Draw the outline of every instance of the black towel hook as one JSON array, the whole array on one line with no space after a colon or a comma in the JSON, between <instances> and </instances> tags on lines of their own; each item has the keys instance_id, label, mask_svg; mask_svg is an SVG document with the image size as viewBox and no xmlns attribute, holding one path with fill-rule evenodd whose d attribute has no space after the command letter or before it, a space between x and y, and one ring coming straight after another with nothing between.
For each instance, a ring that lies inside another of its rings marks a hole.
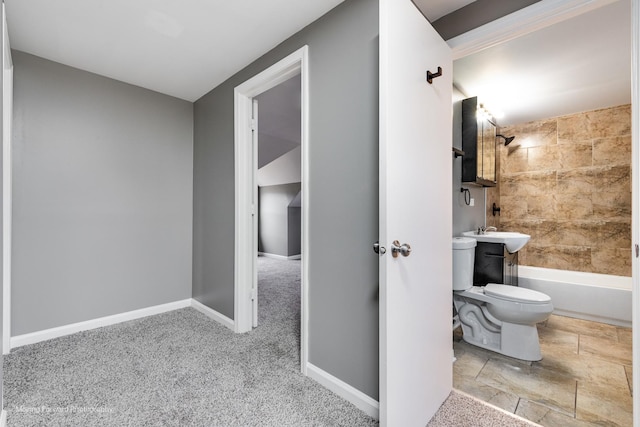
<instances>
[{"instance_id":1,"label":"black towel hook","mask_svg":"<svg viewBox=\"0 0 640 427\"><path fill-rule=\"evenodd\" d=\"M433 84L432 83L433 78L436 78L442 76L442 68L439 66L438 65L437 73L433 73L428 70L427 73L427 81L429 84Z\"/></svg>"}]
</instances>

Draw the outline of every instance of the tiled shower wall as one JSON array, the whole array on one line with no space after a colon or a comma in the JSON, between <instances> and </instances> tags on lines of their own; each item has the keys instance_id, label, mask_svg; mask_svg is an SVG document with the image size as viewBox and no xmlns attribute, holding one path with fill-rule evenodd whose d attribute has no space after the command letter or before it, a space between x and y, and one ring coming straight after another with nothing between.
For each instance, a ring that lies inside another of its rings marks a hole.
<instances>
[{"instance_id":1,"label":"tiled shower wall","mask_svg":"<svg viewBox=\"0 0 640 427\"><path fill-rule=\"evenodd\" d=\"M557 269L631 276L631 105L621 106L499 128L501 133L508 136L515 134L516 138L507 148L499 142L499 186L487 192L487 225L497 225L501 230L523 232L532 236L530 242L519 254L519 264ZM490 215L493 201L502 209L498 218Z\"/></svg>"}]
</instances>

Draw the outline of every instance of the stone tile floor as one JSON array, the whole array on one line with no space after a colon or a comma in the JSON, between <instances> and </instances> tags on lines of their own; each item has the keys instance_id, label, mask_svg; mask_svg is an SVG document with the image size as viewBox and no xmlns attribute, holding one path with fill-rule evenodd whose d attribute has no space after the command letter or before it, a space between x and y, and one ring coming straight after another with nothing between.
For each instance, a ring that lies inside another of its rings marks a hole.
<instances>
[{"instance_id":1,"label":"stone tile floor","mask_svg":"<svg viewBox=\"0 0 640 427\"><path fill-rule=\"evenodd\" d=\"M631 329L594 322L553 315L547 321L538 325L538 329L543 358L540 362L527 362L505 356L465 343L462 339L460 327L454 333L454 352L457 359L453 367L453 386L458 389L496 406L544 426L553 427L618 426L632 426L632 346Z\"/></svg>"}]
</instances>

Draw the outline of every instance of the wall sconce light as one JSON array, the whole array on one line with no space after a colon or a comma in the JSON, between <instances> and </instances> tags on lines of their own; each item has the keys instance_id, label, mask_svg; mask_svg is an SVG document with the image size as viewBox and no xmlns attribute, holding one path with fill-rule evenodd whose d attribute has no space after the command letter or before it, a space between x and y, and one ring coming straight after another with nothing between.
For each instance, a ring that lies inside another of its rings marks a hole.
<instances>
[{"instance_id":1,"label":"wall sconce light","mask_svg":"<svg viewBox=\"0 0 640 427\"><path fill-rule=\"evenodd\" d=\"M477 110L476 114L477 120L483 121L484 120L488 120L492 117L488 110L484 108L483 104L479 104L477 108Z\"/></svg>"}]
</instances>

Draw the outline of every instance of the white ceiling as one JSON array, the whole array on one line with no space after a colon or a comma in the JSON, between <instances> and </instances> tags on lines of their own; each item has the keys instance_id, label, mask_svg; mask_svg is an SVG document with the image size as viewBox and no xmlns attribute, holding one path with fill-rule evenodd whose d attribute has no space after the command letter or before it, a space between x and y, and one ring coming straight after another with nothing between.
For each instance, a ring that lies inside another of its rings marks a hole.
<instances>
[{"instance_id":1,"label":"white ceiling","mask_svg":"<svg viewBox=\"0 0 640 427\"><path fill-rule=\"evenodd\" d=\"M506 115L497 123L506 125L553 117L612 106L631 103L631 34L630 1L622 0L519 38L455 61L454 66L454 83L467 96L478 96L480 101L493 112L502 111Z\"/></svg>"},{"instance_id":2,"label":"white ceiling","mask_svg":"<svg viewBox=\"0 0 640 427\"><path fill-rule=\"evenodd\" d=\"M273 0L263 1L241 0L187 0L183 1L161 0L5 0L10 41L12 48L91 72L187 100L194 101L263 54L336 6L344 0Z\"/></svg>"},{"instance_id":3,"label":"white ceiling","mask_svg":"<svg viewBox=\"0 0 640 427\"><path fill-rule=\"evenodd\" d=\"M5 0L10 38L13 48L68 65L187 100L194 101L273 47L339 4L343 0L274 0L264 1L236 0L190 0L179 2L167 0L28 0ZM456 61L454 67L454 82L469 96L477 96L487 105L506 114L498 123L510 124L630 102L630 37L629 0L622 1ZM472 2L472 0L416 0L431 21Z\"/></svg>"}]
</instances>

